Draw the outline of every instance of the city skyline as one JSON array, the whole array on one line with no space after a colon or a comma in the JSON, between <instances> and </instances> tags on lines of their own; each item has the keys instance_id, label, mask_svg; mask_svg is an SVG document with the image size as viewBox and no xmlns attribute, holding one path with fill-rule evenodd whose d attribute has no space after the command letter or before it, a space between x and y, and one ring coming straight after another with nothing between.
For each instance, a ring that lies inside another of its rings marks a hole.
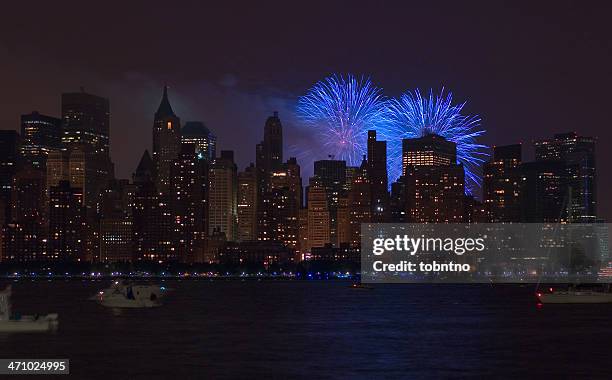
<instances>
[{"instance_id":1,"label":"city skyline","mask_svg":"<svg viewBox=\"0 0 612 380\"><path fill-rule=\"evenodd\" d=\"M276 109L282 117L286 132L286 147L313 145L312 139L291 119L296 100L312 85L333 72L369 75L389 96L398 97L405 89L439 90L443 87L453 91L457 101L468 101L466 113L480 115L489 134L481 141L488 146L536 141L560 132L573 131L605 141L612 139L607 116L607 89L612 86L609 28L600 9L563 1L552 7L545 4L459 4L455 3L413 4L373 8L366 2L311 4L305 9L287 3L242 4L240 13L228 5L178 5L165 9L151 7L143 18L142 7L132 3L118 8L111 3L95 10L102 17L89 21L79 17L80 7L69 2L62 5L37 4L37 12L31 12L22 4L9 4L8 14L28 14L26 23L16 16L0 26L0 53L6 58L0 62L0 76L7 90L0 92L0 124L3 129L18 129L19 116L35 109L44 114L57 116L59 105L57 94L85 87L86 91L111 99L111 150L119 177L128 178L150 140L139 137L149 133L151 110L158 106L159 90L166 82L174 95L173 109L184 120L201 120L219 135L219 149L234 149L240 168L251 162L252 151L248 143L230 143L233 134L243 136L245 141L258 140L260 120ZM611 152L601 149L599 165L601 173L610 172ZM602 197L599 204L602 215L609 219L612 215L612 201ZM167 28L167 14L174 14L180 28ZM612 187L610 176L600 176L601 187ZM348 36L338 45L334 32ZM160 46L170 48L173 54L159 53ZM82 30L87 38L75 35L73 30ZM526 148L527 160L532 153Z\"/></svg>"},{"instance_id":2,"label":"city skyline","mask_svg":"<svg viewBox=\"0 0 612 380\"><path fill-rule=\"evenodd\" d=\"M16 131L0 130L0 190L1 258L8 261L111 262L167 262L221 264L294 265L312 260L356 262L361 249L361 226L365 223L595 223L604 221L597 212L596 139L573 132L556 134L534 143L535 161L523 160L522 145L494 146L492 158L483 164L484 181L482 203L468 189L468 170L459 156L461 143L426 129L421 135L401 139L401 157L389 157L388 141L380 139L376 129L368 129L360 165L332 157L304 164L313 166L314 174L303 181L300 161L284 153L284 127L276 110L263 122L263 139L252 147L254 163L239 171L233 150L221 150L217 156L217 136L201 122L191 121L181 125L181 117L174 112L167 86L163 86L151 127L152 151L145 149L131 180L116 178L109 146L110 99L84 92L62 93L61 119L34 112L22 116L22 138ZM388 162L401 162L401 176L394 181L389 175Z\"/></svg>"}]
</instances>

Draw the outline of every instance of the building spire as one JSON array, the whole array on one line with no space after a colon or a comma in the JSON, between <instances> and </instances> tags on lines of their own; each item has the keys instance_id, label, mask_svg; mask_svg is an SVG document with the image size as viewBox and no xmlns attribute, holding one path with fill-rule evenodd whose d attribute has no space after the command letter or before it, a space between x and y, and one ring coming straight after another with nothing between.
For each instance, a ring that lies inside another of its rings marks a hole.
<instances>
[{"instance_id":1,"label":"building spire","mask_svg":"<svg viewBox=\"0 0 612 380\"><path fill-rule=\"evenodd\" d=\"M162 99L155 115L157 120L162 118L171 116L174 117L176 116L173 111L168 99L168 86L165 84L164 86Z\"/></svg>"}]
</instances>

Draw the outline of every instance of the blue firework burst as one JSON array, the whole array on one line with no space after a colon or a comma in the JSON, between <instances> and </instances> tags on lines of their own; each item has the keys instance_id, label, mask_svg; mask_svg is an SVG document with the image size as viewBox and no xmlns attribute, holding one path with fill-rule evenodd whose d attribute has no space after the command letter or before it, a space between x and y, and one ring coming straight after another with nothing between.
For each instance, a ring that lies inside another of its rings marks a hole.
<instances>
[{"instance_id":1,"label":"blue firework burst","mask_svg":"<svg viewBox=\"0 0 612 380\"><path fill-rule=\"evenodd\" d=\"M367 145L367 130L372 129L379 129L383 123L387 111L386 102L381 90L373 85L369 78L357 78L350 74L345 76L339 75L332 75L317 83L303 96L298 99L297 114L304 125L312 130L318 143L318 158L330 154L341 160L345 160L348 165L359 165Z\"/></svg>"},{"instance_id":2,"label":"blue firework burst","mask_svg":"<svg viewBox=\"0 0 612 380\"><path fill-rule=\"evenodd\" d=\"M389 141L390 148L389 157L392 162L390 175L391 179L396 179L401 173L401 139L421 137L429 133L435 133L457 144L457 161L464 166L466 182L466 192L471 193L481 185L480 166L488 155L486 152L487 146L478 143L476 139L486 133L480 126L481 118L476 115L464 115L462 111L466 103L452 104L452 92L445 94L443 88L439 95L434 95L431 89L428 97L423 97L418 90L408 91L399 98L388 102L387 127L383 130L383 134Z\"/></svg>"}]
</instances>

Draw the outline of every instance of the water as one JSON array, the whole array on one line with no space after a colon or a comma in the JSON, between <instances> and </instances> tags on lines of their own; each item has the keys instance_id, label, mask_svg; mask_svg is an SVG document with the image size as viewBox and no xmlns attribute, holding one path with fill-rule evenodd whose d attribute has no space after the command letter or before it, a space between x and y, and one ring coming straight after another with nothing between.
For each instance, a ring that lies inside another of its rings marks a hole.
<instances>
[{"instance_id":1,"label":"water","mask_svg":"<svg viewBox=\"0 0 612 380\"><path fill-rule=\"evenodd\" d=\"M57 312L60 316L60 329L52 334L0 335L0 358L70 358L72 376L86 379L217 378L363 378L515 377L610 378L612 374L612 305L546 305L536 308L533 286L378 285L374 290L350 290L348 282L320 282L272 281L254 282L191 280L165 282L175 290L162 308L118 311L102 307L86 299L108 285L109 281L55 280L51 282L22 280L13 284L13 309L23 314Z\"/></svg>"}]
</instances>

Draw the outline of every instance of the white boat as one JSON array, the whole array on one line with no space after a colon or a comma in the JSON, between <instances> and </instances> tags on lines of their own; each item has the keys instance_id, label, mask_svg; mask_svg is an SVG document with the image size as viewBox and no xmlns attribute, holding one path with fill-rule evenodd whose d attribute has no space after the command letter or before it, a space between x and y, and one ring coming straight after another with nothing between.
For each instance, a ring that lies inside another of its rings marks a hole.
<instances>
[{"instance_id":1,"label":"white boat","mask_svg":"<svg viewBox=\"0 0 612 380\"><path fill-rule=\"evenodd\" d=\"M581 304L612 303L612 293L603 291L589 290L566 290L562 291L553 291L549 293L539 292L536 295L539 301L544 304Z\"/></svg>"},{"instance_id":2,"label":"white boat","mask_svg":"<svg viewBox=\"0 0 612 380\"><path fill-rule=\"evenodd\" d=\"M96 296L91 297L103 306L114 308L147 308L162 306L162 299L168 290L165 287L157 285L135 285L127 282L115 281L110 287L99 292Z\"/></svg>"},{"instance_id":3,"label":"white boat","mask_svg":"<svg viewBox=\"0 0 612 380\"><path fill-rule=\"evenodd\" d=\"M0 333L36 332L45 332L57 330L59 323L58 314L36 315L26 315L22 316L16 315L11 315L11 304L10 300L11 294L11 286L9 285L4 291L0 292Z\"/></svg>"}]
</instances>

